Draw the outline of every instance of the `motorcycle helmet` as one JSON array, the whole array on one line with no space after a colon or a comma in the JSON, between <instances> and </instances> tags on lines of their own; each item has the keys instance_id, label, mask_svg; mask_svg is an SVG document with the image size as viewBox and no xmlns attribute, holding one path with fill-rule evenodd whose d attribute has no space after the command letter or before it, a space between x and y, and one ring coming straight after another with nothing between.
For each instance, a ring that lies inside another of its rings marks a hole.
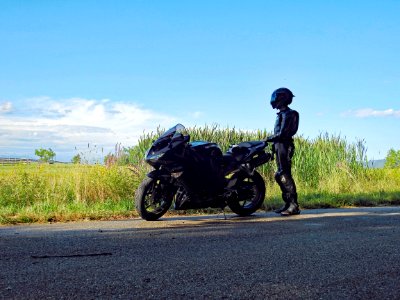
<instances>
[{"instance_id":1,"label":"motorcycle helmet","mask_svg":"<svg viewBox=\"0 0 400 300\"><path fill-rule=\"evenodd\" d=\"M285 88L278 88L280 89L276 89L272 94L270 103L273 109L279 108L285 106L286 106L292 103L292 100L294 96L292 92L289 89Z\"/></svg>"}]
</instances>

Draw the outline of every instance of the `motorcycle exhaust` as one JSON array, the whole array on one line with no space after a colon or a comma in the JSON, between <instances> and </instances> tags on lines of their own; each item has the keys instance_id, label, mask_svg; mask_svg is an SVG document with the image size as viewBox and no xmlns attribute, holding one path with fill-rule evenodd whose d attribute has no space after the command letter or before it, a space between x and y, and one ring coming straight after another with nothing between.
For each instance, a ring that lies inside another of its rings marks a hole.
<instances>
[{"instance_id":1,"label":"motorcycle exhaust","mask_svg":"<svg viewBox=\"0 0 400 300\"><path fill-rule=\"evenodd\" d=\"M253 157L253 158L251 161L251 165L255 168L261 165L266 163L271 160L272 155L270 153L262 152Z\"/></svg>"}]
</instances>

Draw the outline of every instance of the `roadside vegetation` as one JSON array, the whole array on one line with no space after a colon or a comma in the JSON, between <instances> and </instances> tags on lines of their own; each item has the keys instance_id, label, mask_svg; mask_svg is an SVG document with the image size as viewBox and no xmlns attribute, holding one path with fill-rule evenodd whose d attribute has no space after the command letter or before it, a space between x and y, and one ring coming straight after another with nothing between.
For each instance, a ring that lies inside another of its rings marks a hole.
<instances>
[{"instance_id":1,"label":"roadside vegetation","mask_svg":"<svg viewBox=\"0 0 400 300\"><path fill-rule=\"evenodd\" d=\"M106 156L103 164L81 164L85 159L81 157L74 157L74 164L57 164L37 163L0 166L0 223L5 224L32 222L68 221L83 219L107 219L137 216L134 210L134 196L136 188L150 169L143 161L144 154L152 142L162 131L143 135L136 146L128 148L116 147L115 153ZM395 158L382 169L367 169L367 160L363 141L349 142L343 137L323 134L314 139L307 139L300 136L295 139L296 152L293 162L294 177L298 187L299 201L302 208L316 208L385 205L400 204L400 169L396 150L388 153ZM231 128L221 128L217 126L204 126L206 127L188 129L192 140L204 140L216 142L225 150L231 145L242 141L264 139L269 133L265 131L247 132ZM269 210L281 205L280 189L274 180L275 161L258 168L266 182L267 194L264 202L265 208Z\"/></svg>"}]
</instances>

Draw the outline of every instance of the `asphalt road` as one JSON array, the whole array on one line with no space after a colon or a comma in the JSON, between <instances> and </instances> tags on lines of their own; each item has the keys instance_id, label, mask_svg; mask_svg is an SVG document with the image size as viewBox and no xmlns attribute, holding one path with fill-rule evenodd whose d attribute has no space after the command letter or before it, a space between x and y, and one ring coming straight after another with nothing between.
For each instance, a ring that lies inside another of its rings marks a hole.
<instances>
[{"instance_id":1,"label":"asphalt road","mask_svg":"<svg viewBox=\"0 0 400 300\"><path fill-rule=\"evenodd\" d=\"M0 227L0 299L7 299L180 299L400 299L400 207L383 207L325 210L308 210L297 216L286 218L270 213L259 212L254 216L242 219L228 214L226 221L223 215L165 217L160 221L148 222L137 219L130 220Z\"/></svg>"}]
</instances>

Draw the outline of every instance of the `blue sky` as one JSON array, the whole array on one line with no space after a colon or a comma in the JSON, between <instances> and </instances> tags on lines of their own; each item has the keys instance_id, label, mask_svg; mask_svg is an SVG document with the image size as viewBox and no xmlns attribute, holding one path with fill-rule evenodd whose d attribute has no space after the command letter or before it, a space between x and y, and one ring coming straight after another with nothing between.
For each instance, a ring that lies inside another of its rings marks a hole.
<instances>
[{"instance_id":1,"label":"blue sky","mask_svg":"<svg viewBox=\"0 0 400 300\"><path fill-rule=\"evenodd\" d=\"M217 124L249 130L262 129L272 130L276 115L269 104L270 95L275 88L289 87L296 96L292 107L300 112L301 120L298 134L311 139L324 132L345 137L350 143L364 138L369 159L382 159L390 148L400 149L400 34L400 1L227 1L223 0L205 1L56 1L13 1L1 0L0 5L0 156L34 156L34 149L51 147L57 154L57 159L69 161L74 154L94 145L104 153L113 150L116 143L132 147L142 133L154 131L159 125L165 129L179 122L187 126Z\"/></svg>"}]
</instances>

